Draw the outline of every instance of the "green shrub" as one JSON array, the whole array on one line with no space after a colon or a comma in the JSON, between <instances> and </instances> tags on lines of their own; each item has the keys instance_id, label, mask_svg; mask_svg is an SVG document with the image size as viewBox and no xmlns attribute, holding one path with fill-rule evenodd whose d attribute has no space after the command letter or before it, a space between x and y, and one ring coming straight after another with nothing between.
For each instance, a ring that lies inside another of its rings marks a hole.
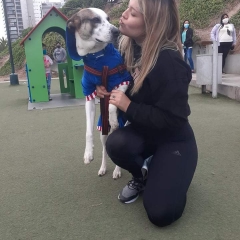
<instances>
[{"instance_id":1,"label":"green shrub","mask_svg":"<svg viewBox=\"0 0 240 240\"><path fill-rule=\"evenodd\" d=\"M66 49L65 45L65 41L61 35L55 32L49 32L51 33L46 33L43 37L42 41L46 46L47 53L53 60L53 53L56 48L57 41L58 42L60 42L61 46L65 49Z\"/></svg>"},{"instance_id":2,"label":"green shrub","mask_svg":"<svg viewBox=\"0 0 240 240\"><path fill-rule=\"evenodd\" d=\"M21 37L20 39L19 39L13 43L12 44L12 48L14 64L15 70L21 69L24 66L25 62L25 54L24 49L21 45L20 47L20 43L22 39ZM8 60L4 66L0 69L0 76L3 76L11 73L11 69L10 60ZM7 50L5 55L9 54L8 53L8 48Z\"/></svg>"},{"instance_id":3,"label":"green shrub","mask_svg":"<svg viewBox=\"0 0 240 240\"><path fill-rule=\"evenodd\" d=\"M116 21L112 21L116 23L117 19L118 21L124 11L126 10L128 6L129 0L124 0L126 1L122 1L124 2L120 4L114 6L109 13L110 20L112 18L114 20Z\"/></svg>"},{"instance_id":4,"label":"green shrub","mask_svg":"<svg viewBox=\"0 0 240 240\"><path fill-rule=\"evenodd\" d=\"M236 0L181 0L181 3L179 9L181 21L182 22L186 19L187 19L191 22L192 22L196 29L197 28L202 28L207 27L210 23L212 18L218 16L220 20L220 17L225 9L226 4L230 4Z\"/></svg>"},{"instance_id":5,"label":"green shrub","mask_svg":"<svg viewBox=\"0 0 240 240\"><path fill-rule=\"evenodd\" d=\"M238 13L233 16L230 20L230 22L234 24L235 28L239 29L240 27L240 10Z\"/></svg>"}]
</instances>

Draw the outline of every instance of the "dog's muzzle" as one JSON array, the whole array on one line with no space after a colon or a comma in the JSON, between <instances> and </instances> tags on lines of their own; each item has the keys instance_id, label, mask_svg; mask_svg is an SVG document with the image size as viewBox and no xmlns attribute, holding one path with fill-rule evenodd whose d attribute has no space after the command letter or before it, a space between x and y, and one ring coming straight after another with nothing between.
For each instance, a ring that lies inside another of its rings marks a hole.
<instances>
[{"instance_id":1,"label":"dog's muzzle","mask_svg":"<svg viewBox=\"0 0 240 240\"><path fill-rule=\"evenodd\" d=\"M118 29L118 28L115 27L111 29L111 31L113 38L117 38L119 36L120 32Z\"/></svg>"}]
</instances>

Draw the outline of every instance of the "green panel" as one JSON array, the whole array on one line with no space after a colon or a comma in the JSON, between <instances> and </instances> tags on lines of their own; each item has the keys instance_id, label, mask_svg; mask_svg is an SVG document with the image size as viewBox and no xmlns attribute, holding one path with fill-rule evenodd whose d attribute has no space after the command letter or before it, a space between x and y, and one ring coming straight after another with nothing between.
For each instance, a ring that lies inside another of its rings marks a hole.
<instances>
[{"instance_id":1,"label":"green panel","mask_svg":"<svg viewBox=\"0 0 240 240\"><path fill-rule=\"evenodd\" d=\"M42 36L45 32L50 31L54 31L60 33L65 39L66 20L59 16L56 12L52 10L52 11L34 31L24 43L26 58L28 67L29 83L30 87L31 95L34 102L41 102L48 101L47 85L46 83L45 70L43 61L42 44Z\"/></svg>"},{"instance_id":2,"label":"green panel","mask_svg":"<svg viewBox=\"0 0 240 240\"><path fill-rule=\"evenodd\" d=\"M69 79L73 79L73 60L68 56L67 55L68 69L68 73Z\"/></svg>"},{"instance_id":3,"label":"green panel","mask_svg":"<svg viewBox=\"0 0 240 240\"><path fill-rule=\"evenodd\" d=\"M69 77L68 74L68 63L59 63L58 66L59 81L60 85L60 92L63 93L69 93L70 91ZM64 70L65 72L67 86L65 88L64 81Z\"/></svg>"},{"instance_id":4,"label":"green panel","mask_svg":"<svg viewBox=\"0 0 240 240\"><path fill-rule=\"evenodd\" d=\"M84 94L83 93L81 82L82 77L83 75L83 73L84 67L82 59L81 61L72 61L73 67L73 75L75 90L75 97L78 98L85 98Z\"/></svg>"}]
</instances>

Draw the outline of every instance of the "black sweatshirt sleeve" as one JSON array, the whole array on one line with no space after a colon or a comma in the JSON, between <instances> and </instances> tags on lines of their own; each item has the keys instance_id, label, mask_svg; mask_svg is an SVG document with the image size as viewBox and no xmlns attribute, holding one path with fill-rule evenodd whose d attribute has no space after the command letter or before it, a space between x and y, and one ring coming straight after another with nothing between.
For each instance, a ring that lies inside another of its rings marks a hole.
<instances>
[{"instance_id":1,"label":"black sweatshirt sleeve","mask_svg":"<svg viewBox=\"0 0 240 240\"><path fill-rule=\"evenodd\" d=\"M184 43L185 46L188 47L192 46L193 44L193 38L192 40L193 36L193 29L191 28L190 27L187 31L186 35L186 39Z\"/></svg>"},{"instance_id":2,"label":"black sweatshirt sleeve","mask_svg":"<svg viewBox=\"0 0 240 240\"><path fill-rule=\"evenodd\" d=\"M144 89L144 85L137 94L144 94L144 91L150 91L152 102L152 104L141 102L139 103L132 101L129 106L126 112L127 119L131 122L137 124L138 126L154 130L161 130L165 128L175 128L180 126L187 121L187 118L190 113L188 102L188 85L191 79L191 71L188 65L180 58L178 53L171 50L166 50L161 52L158 60L154 68L143 82L148 81L149 89Z\"/></svg>"}]
</instances>

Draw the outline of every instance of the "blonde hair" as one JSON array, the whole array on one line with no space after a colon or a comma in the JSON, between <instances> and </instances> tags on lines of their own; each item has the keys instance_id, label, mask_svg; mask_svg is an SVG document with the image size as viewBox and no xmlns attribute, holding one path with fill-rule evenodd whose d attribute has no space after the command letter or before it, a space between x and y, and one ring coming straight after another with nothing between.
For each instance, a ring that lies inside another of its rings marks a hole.
<instances>
[{"instance_id":1,"label":"blonde hair","mask_svg":"<svg viewBox=\"0 0 240 240\"><path fill-rule=\"evenodd\" d=\"M120 38L119 45L120 52L125 55L125 63L129 71L133 74L134 69L138 68L140 73L136 76L134 86L131 92L131 94L138 92L142 85L144 80L148 73L152 70L156 63L160 52L165 49L172 49L181 52L182 48L180 37L180 22L177 8L175 0L138 0L140 8L144 18L146 35L145 39L141 45L141 56L139 60L134 62L134 40L127 36L123 36Z\"/></svg>"}]
</instances>

